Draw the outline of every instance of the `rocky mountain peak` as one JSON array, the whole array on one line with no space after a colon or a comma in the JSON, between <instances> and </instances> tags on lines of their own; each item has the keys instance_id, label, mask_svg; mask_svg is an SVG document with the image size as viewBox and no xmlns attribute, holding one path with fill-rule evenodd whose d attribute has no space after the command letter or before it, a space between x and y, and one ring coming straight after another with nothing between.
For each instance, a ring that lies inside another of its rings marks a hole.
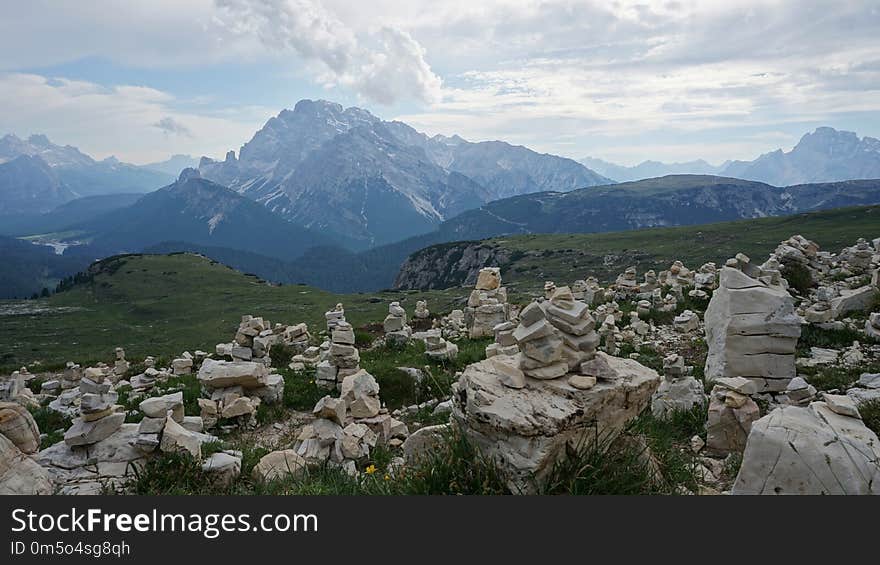
<instances>
[{"instance_id":1,"label":"rocky mountain peak","mask_svg":"<svg viewBox=\"0 0 880 565\"><path fill-rule=\"evenodd\" d=\"M201 175L198 169L189 167L182 170L178 178L177 183L182 184L186 182L191 179L200 179Z\"/></svg>"}]
</instances>

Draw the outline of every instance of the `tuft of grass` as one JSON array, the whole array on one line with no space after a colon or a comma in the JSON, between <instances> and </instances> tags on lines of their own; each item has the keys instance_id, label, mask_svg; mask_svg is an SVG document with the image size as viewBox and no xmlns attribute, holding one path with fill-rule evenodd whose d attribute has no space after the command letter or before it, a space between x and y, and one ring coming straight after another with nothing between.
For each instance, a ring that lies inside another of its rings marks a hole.
<instances>
[{"instance_id":1,"label":"tuft of grass","mask_svg":"<svg viewBox=\"0 0 880 565\"><path fill-rule=\"evenodd\" d=\"M272 345L269 351L269 356L271 360L272 367L279 368L283 368L288 367L295 353L294 352L293 348L285 344L280 343Z\"/></svg>"},{"instance_id":2,"label":"tuft of grass","mask_svg":"<svg viewBox=\"0 0 880 565\"><path fill-rule=\"evenodd\" d=\"M865 334L856 330L850 328L838 329L824 329L820 327L812 325L807 325L802 328L801 338L799 338L797 347L799 356L809 356L810 348L814 347L838 349L851 346L854 341L859 341L864 342L866 338Z\"/></svg>"},{"instance_id":3,"label":"tuft of grass","mask_svg":"<svg viewBox=\"0 0 880 565\"><path fill-rule=\"evenodd\" d=\"M41 433L48 434L41 441L40 449L44 449L62 440L64 436L64 432L72 425L71 419L45 406L37 408L28 408L35 421Z\"/></svg>"},{"instance_id":4,"label":"tuft of grass","mask_svg":"<svg viewBox=\"0 0 880 565\"><path fill-rule=\"evenodd\" d=\"M815 284L813 280L812 275L807 267L799 263L790 261L783 264L781 270L782 275L788 282L790 287L797 291L798 295L805 296Z\"/></svg>"},{"instance_id":5,"label":"tuft of grass","mask_svg":"<svg viewBox=\"0 0 880 565\"><path fill-rule=\"evenodd\" d=\"M880 363L874 363L872 364L862 365L851 367L840 365L829 365L799 369L799 372L805 377L808 382L821 391L837 390L843 391L854 386L863 372L876 372L880 371Z\"/></svg>"},{"instance_id":6,"label":"tuft of grass","mask_svg":"<svg viewBox=\"0 0 880 565\"><path fill-rule=\"evenodd\" d=\"M863 421L867 427L876 433L880 435L880 400L872 400L861 404L860 404L858 408Z\"/></svg>"}]
</instances>

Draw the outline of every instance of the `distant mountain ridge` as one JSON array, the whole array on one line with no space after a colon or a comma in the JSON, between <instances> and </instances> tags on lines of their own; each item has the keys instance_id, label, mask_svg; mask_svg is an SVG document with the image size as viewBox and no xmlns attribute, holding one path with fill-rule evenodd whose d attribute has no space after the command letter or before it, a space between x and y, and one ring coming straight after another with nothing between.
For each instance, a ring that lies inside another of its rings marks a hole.
<instances>
[{"instance_id":1,"label":"distant mountain ridge","mask_svg":"<svg viewBox=\"0 0 880 565\"><path fill-rule=\"evenodd\" d=\"M112 157L98 161L69 145L63 146L52 143L45 135L32 135L25 139L20 138L13 134L8 134L0 138L0 167L6 174L0 173L0 214L45 212L67 201L82 197L106 194L131 193L145 193L165 185L172 181L175 176L122 162Z\"/></svg>"},{"instance_id":2,"label":"distant mountain ridge","mask_svg":"<svg viewBox=\"0 0 880 565\"><path fill-rule=\"evenodd\" d=\"M548 189L567 190L606 183L606 179L570 159L542 154L501 142L470 143L458 137L427 136L400 122L385 122L365 110L324 101L301 100L292 110L284 110L271 119L239 151L238 159L231 150L221 162L202 157L199 167L202 176L231 188L302 226L359 240L361 248L387 243L429 231L443 220L497 198Z\"/></svg>"},{"instance_id":3,"label":"distant mountain ridge","mask_svg":"<svg viewBox=\"0 0 880 565\"><path fill-rule=\"evenodd\" d=\"M317 246L341 243L287 221L258 204L221 185L201 178L196 169L185 169L176 182L144 196L131 206L120 208L71 228L85 233L90 239L90 246L103 255L141 251L145 248L167 241L185 241L198 245L224 247L259 253L288 260L298 257L308 249Z\"/></svg>"},{"instance_id":4,"label":"distant mountain ridge","mask_svg":"<svg viewBox=\"0 0 880 565\"><path fill-rule=\"evenodd\" d=\"M804 135L791 151L786 152L781 149L764 154L752 161L728 161L718 166L699 160L683 163L663 163L655 161L645 161L633 167L627 167L590 157L582 158L580 162L601 174L620 182L634 181L676 174L708 174L757 181L776 186L787 186L799 184L880 178L880 140L870 137L859 138L856 133L827 127L821 127Z\"/></svg>"},{"instance_id":5,"label":"distant mountain ridge","mask_svg":"<svg viewBox=\"0 0 880 565\"><path fill-rule=\"evenodd\" d=\"M746 179L757 180L778 186L808 183L880 178L880 140L870 137L859 138L855 132L839 131L829 127L819 127L814 132L805 134L794 148L788 152L780 150L764 154L750 162L735 161L728 164L722 172L726 175Z\"/></svg>"},{"instance_id":6,"label":"distant mountain ridge","mask_svg":"<svg viewBox=\"0 0 880 565\"><path fill-rule=\"evenodd\" d=\"M596 158L586 157L579 160L582 164L603 175L617 182L627 182L678 174L703 174L714 175L722 172L727 163L717 166L713 165L701 159L682 163L666 163L648 160L631 167L620 165Z\"/></svg>"}]
</instances>

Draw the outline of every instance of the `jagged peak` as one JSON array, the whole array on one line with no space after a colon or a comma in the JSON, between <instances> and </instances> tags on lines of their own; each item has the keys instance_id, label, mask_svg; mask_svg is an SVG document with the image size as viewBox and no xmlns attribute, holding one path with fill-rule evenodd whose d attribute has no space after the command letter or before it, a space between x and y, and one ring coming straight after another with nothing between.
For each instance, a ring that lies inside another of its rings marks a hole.
<instances>
[{"instance_id":1,"label":"jagged peak","mask_svg":"<svg viewBox=\"0 0 880 565\"><path fill-rule=\"evenodd\" d=\"M200 179L201 177L199 170L191 167L187 167L181 171L177 181L180 184L184 183L191 179Z\"/></svg>"}]
</instances>

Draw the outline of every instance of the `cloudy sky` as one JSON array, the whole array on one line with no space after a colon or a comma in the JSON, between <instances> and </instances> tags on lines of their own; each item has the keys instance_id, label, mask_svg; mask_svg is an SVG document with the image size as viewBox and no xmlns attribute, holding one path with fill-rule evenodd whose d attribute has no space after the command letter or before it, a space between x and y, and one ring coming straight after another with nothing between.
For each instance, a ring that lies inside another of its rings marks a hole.
<instances>
[{"instance_id":1,"label":"cloudy sky","mask_svg":"<svg viewBox=\"0 0 880 565\"><path fill-rule=\"evenodd\" d=\"M880 4L876 0L856 1L597 1L387 0L356 2L345 0L79 0L0 0L0 133L45 133L56 142L75 145L100 159L112 154L136 164L163 159L172 153L218 156L248 140L267 118L303 98L323 98L367 108L384 119L400 119L429 134L459 134L471 140L500 139L575 158L594 156L630 165L648 158L667 161L745 159L781 147L787 150L806 132L822 124L880 138Z\"/></svg>"}]
</instances>

